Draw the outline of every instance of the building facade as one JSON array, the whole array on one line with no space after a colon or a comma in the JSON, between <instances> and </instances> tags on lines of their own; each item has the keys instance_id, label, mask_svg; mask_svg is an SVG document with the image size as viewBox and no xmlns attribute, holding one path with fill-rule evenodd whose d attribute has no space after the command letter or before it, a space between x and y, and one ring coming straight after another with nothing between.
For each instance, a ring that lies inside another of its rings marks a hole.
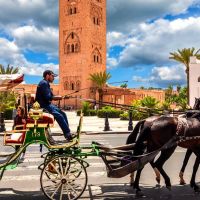
<instances>
[{"instance_id":1,"label":"building facade","mask_svg":"<svg viewBox=\"0 0 200 200\"><path fill-rule=\"evenodd\" d=\"M195 98L200 98L200 60L199 60L195 57L190 57L189 74L189 104L192 108L195 102Z\"/></svg>"},{"instance_id":2,"label":"building facade","mask_svg":"<svg viewBox=\"0 0 200 200\"><path fill-rule=\"evenodd\" d=\"M106 70L106 0L59 0L59 87L60 95L72 94L75 93L74 96L85 98L93 98L94 94L92 88L93 87L92 83L89 79L90 74ZM69 99L69 104L75 104L76 99Z\"/></svg>"}]
</instances>

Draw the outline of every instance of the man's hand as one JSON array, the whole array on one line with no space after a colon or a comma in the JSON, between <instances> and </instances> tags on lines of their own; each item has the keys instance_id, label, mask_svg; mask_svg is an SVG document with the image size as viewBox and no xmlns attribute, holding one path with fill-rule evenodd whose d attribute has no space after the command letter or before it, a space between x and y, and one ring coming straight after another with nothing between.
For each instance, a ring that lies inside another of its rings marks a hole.
<instances>
[{"instance_id":1,"label":"man's hand","mask_svg":"<svg viewBox=\"0 0 200 200\"><path fill-rule=\"evenodd\" d=\"M58 96L53 96L53 100L58 101L58 100L62 100L62 96L56 95Z\"/></svg>"}]
</instances>

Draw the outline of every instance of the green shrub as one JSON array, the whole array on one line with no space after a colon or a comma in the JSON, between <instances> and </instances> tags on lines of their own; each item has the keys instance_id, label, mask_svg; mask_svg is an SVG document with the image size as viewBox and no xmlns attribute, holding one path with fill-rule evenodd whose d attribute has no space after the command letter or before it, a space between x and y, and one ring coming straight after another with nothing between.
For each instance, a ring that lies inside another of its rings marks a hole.
<instances>
[{"instance_id":1,"label":"green shrub","mask_svg":"<svg viewBox=\"0 0 200 200\"><path fill-rule=\"evenodd\" d=\"M4 119L9 120L13 119L12 118L13 110L13 108L7 108L4 112Z\"/></svg>"},{"instance_id":2,"label":"green shrub","mask_svg":"<svg viewBox=\"0 0 200 200\"><path fill-rule=\"evenodd\" d=\"M109 118L118 118L121 116L119 115L123 113L123 111L119 110L116 109L110 106L106 106L101 109L97 111L97 116L100 118L104 118L106 117L106 113L107 113Z\"/></svg>"},{"instance_id":3,"label":"green shrub","mask_svg":"<svg viewBox=\"0 0 200 200\"><path fill-rule=\"evenodd\" d=\"M132 119L135 120L139 120L144 119L148 117L148 113L142 112L135 110L133 110L132 113ZM120 115L120 120L129 120L129 112L125 112L121 114Z\"/></svg>"},{"instance_id":4,"label":"green shrub","mask_svg":"<svg viewBox=\"0 0 200 200\"><path fill-rule=\"evenodd\" d=\"M95 110L90 109L86 111L85 110L85 114L83 111L83 115L86 116L96 116L97 115L97 111ZM77 110L76 112L78 117L79 115L80 117L81 110Z\"/></svg>"},{"instance_id":5,"label":"green shrub","mask_svg":"<svg viewBox=\"0 0 200 200\"><path fill-rule=\"evenodd\" d=\"M141 120L146 118L149 117L149 113L145 112L142 112L134 110L132 114L133 116L133 120Z\"/></svg>"},{"instance_id":6,"label":"green shrub","mask_svg":"<svg viewBox=\"0 0 200 200\"><path fill-rule=\"evenodd\" d=\"M90 116L96 116L97 114L97 110L94 110L90 109L89 112Z\"/></svg>"},{"instance_id":7,"label":"green shrub","mask_svg":"<svg viewBox=\"0 0 200 200\"><path fill-rule=\"evenodd\" d=\"M129 116L128 112L123 112L125 113L120 114L120 120L129 120Z\"/></svg>"}]
</instances>

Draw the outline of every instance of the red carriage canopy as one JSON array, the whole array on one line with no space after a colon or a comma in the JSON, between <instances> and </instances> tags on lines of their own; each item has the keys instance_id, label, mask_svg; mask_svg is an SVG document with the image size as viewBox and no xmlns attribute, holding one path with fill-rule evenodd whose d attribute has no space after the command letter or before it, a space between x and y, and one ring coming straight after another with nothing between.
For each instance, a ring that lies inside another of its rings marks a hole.
<instances>
[{"instance_id":1,"label":"red carriage canopy","mask_svg":"<svg viewBox=\"0 0 200 200\"><path fill-rule=\"evenodd\" d=\"M24 74L0 74L0 91L5 91L11 89L24 81Z\"/></svg>"}]
</instances>

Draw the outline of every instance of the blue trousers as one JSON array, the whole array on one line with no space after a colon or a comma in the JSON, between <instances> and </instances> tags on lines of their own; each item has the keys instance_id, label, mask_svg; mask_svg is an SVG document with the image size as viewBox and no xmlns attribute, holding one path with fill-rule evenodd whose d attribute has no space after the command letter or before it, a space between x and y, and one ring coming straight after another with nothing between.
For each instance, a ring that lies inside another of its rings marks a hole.
<instances>
[{"instance_id":1,"label":"blue trousers","mask_svg":"<svg viewBox=\"0 0 200 200\"><path fill-rule=\"evenodd\" d=\"M42 108L46 109L50 114L52 114L62 130L64 135L66 138L70 136L71 135L70 132L68 121L66 114L60 109L56 106L52 104L49 105Z\"/></svg>"}]
</instances>

